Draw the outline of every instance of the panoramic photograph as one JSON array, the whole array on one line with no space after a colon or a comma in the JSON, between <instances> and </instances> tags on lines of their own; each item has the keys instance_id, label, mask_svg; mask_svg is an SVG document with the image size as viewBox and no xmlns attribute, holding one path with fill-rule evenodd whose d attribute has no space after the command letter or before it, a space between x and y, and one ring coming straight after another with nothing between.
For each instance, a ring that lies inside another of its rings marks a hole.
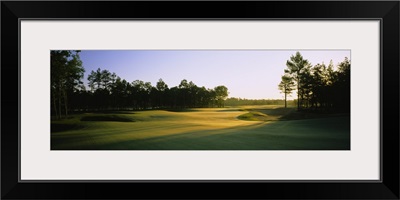
<instances>
[{"instance_id":1,"label":"panoramic photograph","mask_svg":"<svg viewBox=\"0 0 400 200\"><path fill-rule=\"evenodd\" d=\"M50 50L51 79L50 132L51 150L350 150L350 81L351 51L347 50Z\"/></svg>"}]
</instances>

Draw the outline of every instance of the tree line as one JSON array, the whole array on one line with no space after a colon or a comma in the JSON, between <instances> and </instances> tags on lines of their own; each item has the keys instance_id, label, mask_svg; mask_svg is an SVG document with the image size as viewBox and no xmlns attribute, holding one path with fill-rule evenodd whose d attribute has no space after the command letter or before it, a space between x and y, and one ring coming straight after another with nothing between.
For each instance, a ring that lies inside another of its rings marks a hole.
<instances>
[{"instance_id":1,"label":"tree line","mask_svg":"<svg viewBox=\"0 0 400 200\"><path fill-rule=\"evenodd\" d=\"M52 115L61 118L67 116L72 111L93 111L116 110L132 110L155 109L177 109L203 107L224 107L224 101L228 95L228 88L222 85L214 87L213 89L206 89L204 86L200 87L191 81L183 79L178 86L169 88L167 84L160 78L154 87L150 82L136 80L130 83L108 70L99 68L95 71L91 71L87 79L89 87L87 90L82 81L85 70L79 57L79 51L51 51L51 100L53 105L51 108Z\"/></svg>"},{"instance_id":2,"label":"tree line","mask_svg":"<svg viewBox=\"0 0 400 200\"><path fill-rule=\"evenodd\" d=\"M228 106L234 106L253 105L284 105L285 103L285 101L281 99L250 99L242 98L230 97L225 100L225 105Z\"/></svg>"},{"instance_id":3,"label":"tree line","mask_svg":"<svg viewBox=\"0 0 400 200\"><path fill-rule=\"evenodd\" d=\"M285 100L257 100L234 98L226 99L228 95L228 87L221 85L210 89L198 86L191 81L183 79L178 86L170 87L160 78L154 86L149 82L138 80L130 82L105 69L98 69L91 72L87 78L89 89L86 88L82 81L85 70L79 56L80 51L51 51L51 114L57 118L62 118L75 111L129 110L190 108L203 107L217 107L247 105L283 105L287 106L287 96L296 90L298 98L293 101L297 103L298 110L307 109L323 111L344 112L350 112L350 62L347 57L335 67L331 61L327 67L324 63L313 65L298 52L287 60L285 69L278 87L285 96Z\"/></svg>"},{"instance_id":4,"label":"tree line","mask_svg":"<svg viewBox=\"0 0 400 200\"><path fill-rule=\"evenodd\" d=\"M296 54L291 56L289 60L286 63L287 68L285 69L278 87L285 96L285 103L288 96L295 90L297 90L297 109L300 110L304 109L331 112L350 112L350 61L347 57L335 67L331 61L327 67L324 63L313 65L298 52Z\"/></svg>"}]
</instances>

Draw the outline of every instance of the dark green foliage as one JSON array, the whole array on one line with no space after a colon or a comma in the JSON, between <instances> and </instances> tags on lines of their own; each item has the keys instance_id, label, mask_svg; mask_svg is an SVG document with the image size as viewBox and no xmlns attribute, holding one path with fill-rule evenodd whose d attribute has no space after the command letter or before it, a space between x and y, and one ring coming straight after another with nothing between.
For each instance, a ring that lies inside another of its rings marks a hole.
<instances>
[{"instance_id":1,"label":"dark green foliage","mask_svg":"<svg viewBox=\"0 0 400 200\"><path fill-rule=\"evenodd\" d=\"M347 57L342 62L337 65L337 69L335 70L332 62L327 66L323 63L312 66L308 61L304 59L298 51L295 56L290 57L290 60L287 61L287 67L289 68L284 70L285 74L282 78L282 81L279 85L279 89L284 90L284 82L283 78L284 77L288 77L288 79L294 80L297 87L297 93L298 97L297 102L298 106L298 110L303 109L311 110L319 112L339 112L350 113L350 62Z\"/></svg>"},{"instance_id":2,"label":"dark green foliage","mask_svg":"<svg viewBox=\"0 0 400 200\"><path fill-rule=\"evenodd\" d=\"M291 77L292 80L294 80L297 86L297 93L298 99L301 101L298 101L298 111L300 108L300 103L303 98L304 94L302 88L302 83L303 85L302 79L303 73L304 75L304 71L303 69L310 65L309 64L308 60L304 59L300 52L296 52L296 55L292 55L288 61L287 59L286 67L287 65L287 69L284 70L286 76Z\"/></svg>"},{"instance_id":3,"label":"dark green foliage","mask_svg":"<svg viewBox=\"0 0 400 200\"><path fill-rule=\"evenodd\" d=\"M239 98L231 97L227 99L224 101L225 106L236 106L253 105L284 105L284 100L278 99L251 99ZM290 101L288 102L292 102L294 101Z\"/></svg>"},{"instance_id":4,"label":"dark green foliage","mask_svg":"<svg viewBox=\"0 0 400 200\"><path fill-rule=\"evenodd\" d=\"M220 107L224 107L224 102L225 100L228 96L228 88L224 86L218 86L214 88L216 101L217 102L217 106Z\"/></svg>"},{"instance_id":5,"label":"dark green foliage","mask_svg":"<svg viewBox=\"0 0 400 200\"><path fill-rule=\"evenodd\" d=\"M218 86L213 89L207 89L204 87L199 87L191 81L183 79L179 85L171 88L160 78L155 87L149 82L145 82L140 80L136 80L131 83L106 70L99 69L92 71L88 78L90 90L87 90L83 87L71 93L71 100L70 104L74 111L96 111L119 110L134 110L157 109L182 109L204 107L223 107L225 98L228 96L228 88L224 86Z\"/></svg>"},{"instance_id":6,"label":"dark green foliage","mask_svg":"<svg viewBox=\"0 0 400 200\"><path fill-rule=\"evenodd\" d=\"M278 86L279 90L281 90L281 92L285 94L285 108L287 108L287 95L290 95L293 89L294 90L295 85L293 80L292 77L288 76L289 75L285 75L280 78L282 79L279 85Z\"/></svg>"},{"instance_id":7,"label":"dark green foliage","mask_svg":"<svg viewBox=\"0 0 400 200\"><path fill-rule=\"evenodd\" d=\"M52 104L51 109L51 113L59 119L63 116L67 117L69 112L71 108L69 107L71 103L69 97L73 96L76 91L80 89L84 88L81 80L85 71L82 65L82 61L80 60L79 53L81 51L50 51L51 71L51 100Z\"/></svg>"}]
</instances>

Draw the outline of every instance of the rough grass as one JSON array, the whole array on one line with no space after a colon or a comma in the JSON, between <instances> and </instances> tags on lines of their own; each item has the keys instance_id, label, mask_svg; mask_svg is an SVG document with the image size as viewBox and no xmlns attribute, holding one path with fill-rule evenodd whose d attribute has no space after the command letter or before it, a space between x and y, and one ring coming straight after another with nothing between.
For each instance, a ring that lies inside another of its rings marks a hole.
<instances>
[{"instance_id":1,"label":"rough grass","mask_svg":"<svg viewBox=\"0 0 400 200\"><path fill-rule=\"evenodd\" d=\"M99 115L85 116L81 117L80 121L109 121L126 122L133 122L135 121L131 118L122 115L118 115L113 114L109 115Z\"/></svg>"},{"instance_id":2,"label":"rough grass","mask_svg":"<svg viewBox=\"0 0 400 200\"><path fill-rule=\"evenodd\" d=\"M281 108L272 106L268 108L268 107L263 106L259 107L253 107L247 107L245 111L249 112L238 116L238 119L252 121L275 121L280 120L285 116L289 115L295 112L295 108Z\"/></svg>"},{"instance_id":3,"label":"rough grass","mask_svg":"<svg viewBox=\"0 0 400 200\"><path fill-rule=\"evenodd\" d=\"M51 150L58 150L350 150L350 118L346 116L299 120L279 120L282 114L293 112L293 110L276 107L242 107L240 108L212 108L196 109L196 112L174 112L162 110L136 111L132 113L86 113L73 116L69 119L52 122L52 126L68 126L62 131L51 128ZM115 119L115 115L121 120L103 120L104 118ZM82 117L92 119L88 121L81 121ZM122 121L129 118L130 122Z\"/></svg>"},{"instance_id":4,"label":"rough grass","mask_svg":"<svg viewBox=\"0 0 400 200\"><path fill-rule=\"evenodd\" d=\"M239 116L238 115L238 119L244 120L255 121L267 121L271 118L267 117L269 116L260 112L254 111L252 111L245 114L243 114Z\"/></svg>"}]
</instances>

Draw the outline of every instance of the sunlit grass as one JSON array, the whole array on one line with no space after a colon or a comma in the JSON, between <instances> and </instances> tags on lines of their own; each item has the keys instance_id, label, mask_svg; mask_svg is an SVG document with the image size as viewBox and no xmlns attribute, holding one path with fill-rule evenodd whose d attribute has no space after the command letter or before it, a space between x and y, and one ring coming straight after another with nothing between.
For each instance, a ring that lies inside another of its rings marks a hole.
<instances>
[{"instance_id":1,"label":"sunlit grass","mask_svg":"<svg viewBox=\"0 0 400 200\"><path fill-rule=\"evenodd\" d=\"M163 110L105 113L86 113L72 116L68 119L52 122L52 127L65 126L65 130L51 131L51 149L104 150L116 150L120 149L129 150L258 150L279 149L283 150L292 149L349 149L350 139L349 118L337 118L289 121L278 121L282 114L286 114L294 110L270 106L250 106L252 107L226 108L204 108L179 112ZM332 124L342 124L338 126Z\"/></svg>"}]
</instances>

